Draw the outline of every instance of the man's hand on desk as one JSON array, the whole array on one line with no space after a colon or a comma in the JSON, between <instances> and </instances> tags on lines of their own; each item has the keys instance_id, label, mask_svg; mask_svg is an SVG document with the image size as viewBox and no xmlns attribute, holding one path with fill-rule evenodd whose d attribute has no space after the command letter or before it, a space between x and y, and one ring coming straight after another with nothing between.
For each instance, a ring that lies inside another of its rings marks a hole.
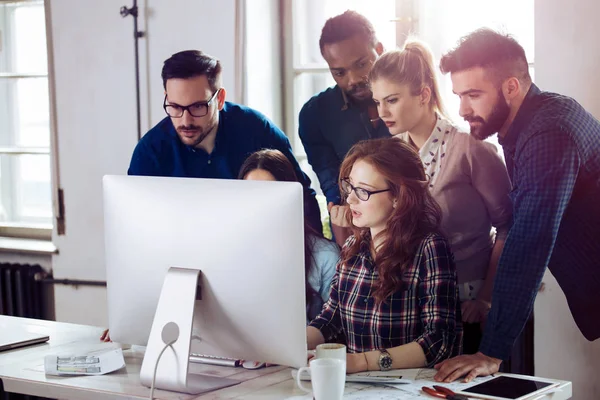
<instances>
[{"instance_id":1,"label":"man's hand on desk","mask_svg":"<svg viewBox=\"0 0 600 400\"><path fill-rule=\"evenodd\" d=\"M462 355L440 362L433 367L439 371L435 376L435 380L439 382L452 382L465 375L464 383L468 383L477 376L486 376L498 372L502 360L487 356L480 352L472 355Z\"/></svg>"}]
</instances>

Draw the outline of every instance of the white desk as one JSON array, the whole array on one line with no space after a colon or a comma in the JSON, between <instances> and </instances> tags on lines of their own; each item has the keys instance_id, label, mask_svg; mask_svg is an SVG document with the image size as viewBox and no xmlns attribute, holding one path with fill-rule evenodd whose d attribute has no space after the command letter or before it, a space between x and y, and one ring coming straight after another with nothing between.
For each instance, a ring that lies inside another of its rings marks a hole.
<instances>
[{"instance_id":1,"label":"white desk","mask_svg":"<svg viewBox=\"0 0 600 400\"><path fill-rule=\"evenodd\" d=\"M141 385L139 376L143 355L135 350L124 350L126 369L102 376L58 377L45 376L43 363L44 355L53 354L83 353L117 347L111 343L103 343L98 340L103 328L46 321L0 316L0 330L22 327L49 335L51 339L48 343L0 353L0 375L5 391L52 398L101 400L110 399L148 399L150 390ZM291 376L291 369L284 367L272 367L254 371L237 368L220 367L192 364L192 373L217 373L243 382L238 385L197 396L158 390L154 392L156 398L185 400L198 399L252 399L271 400L295 397L306 399L306 394L297 388ZM569 399L572 394L571 382L562 382L560 391L534 399L557 400ZM348 398L359 398L358 393L366 386L348 384L345 393ZM402 399L401 391L395 390L393 398ZM416 397L408 396L411 400ZM423 395L423 399L430 397Z\"/></svg>"}]
</instances>

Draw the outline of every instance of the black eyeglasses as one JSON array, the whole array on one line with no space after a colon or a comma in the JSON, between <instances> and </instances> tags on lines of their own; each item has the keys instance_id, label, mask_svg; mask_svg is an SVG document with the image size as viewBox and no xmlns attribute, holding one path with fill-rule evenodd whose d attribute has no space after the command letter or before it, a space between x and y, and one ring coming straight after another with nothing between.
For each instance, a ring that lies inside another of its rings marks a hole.
<instances>
[{"instance_id":1,"label":"black eyeglasses","mask_svg":"<svg viewBox=\"0 0 600 400\"><path fill-rule=\"evenodd\" d=\"M175 118L181 118L186 110L187 110L190 115L194 117L202 117L208 114L208 110L211 103L212 103L220 89L218 89L212 96L208 101L197 102L187 106L183 106L176 104L167 104L167 95L166 95L163 103L163 107L168 116Z\"/></svg>"},{"instance_id":2,"label":"black eyeglasses","mask_svg":"<svg viewBox=\"0 0 600 400\"><path fill-rule=\"evenodd\" d=\"M370 191L359 187L355 187L350 183L348 178L341 179L341 186L343 190L348 196L353 190L359 200L364 201L369 200L370 196L376 194L386 192L392 189L387 189L374 191Z\"/></svg>"}]
</instances>

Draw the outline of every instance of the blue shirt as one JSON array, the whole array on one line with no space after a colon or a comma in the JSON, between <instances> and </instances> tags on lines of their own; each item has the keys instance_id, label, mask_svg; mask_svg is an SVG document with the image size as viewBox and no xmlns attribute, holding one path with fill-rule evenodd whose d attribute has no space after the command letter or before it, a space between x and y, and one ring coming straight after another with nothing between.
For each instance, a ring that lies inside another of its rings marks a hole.
<instances>
[{"instance_id":1,"label":"blue shirt","mask_svg":"<svg viewBox=\"0 0 600 400\"><path fill-rule=\"evenodd\" d=\"M323 305L329 298L331 283L336 270L336 266L339 260L340 253L340 249L335 243L323 238L310 235L307 240L312 240L312 251L310 263L311 267L307 279L307 284L309 284L318 296L313 296L312 301L307 302L307 324L313 319L320 314Z\"/></svg>"},{"instance_id":2,"label":"blue shirt","mask_svg":"<svg viewBox=\"0 0 600 400\"><path fill-rule=\"evenodd\" d=\"M242 164L250 154L262 149L276 149L281 151L291 162L300 181L305 189L305 214L310 225L318 231L322 231L319 208L315 196L315 192L310 187L310 179L300 168L292 153L290 143L283 132L262 114L250 108L225 101L223 109L219 113L219 121L214 150L209 154L202 149L191 147L182 143L169 117L165 118L143 136L135 148L128 171L129 175L202 178L236 179Z\"/></svg>"},{"instance_id":3,"label":"blue shirt","mask_svg":"<svg viewBox=\"0 0 600 400\"><path fill-rule=\"evenodd\" d=\"M305 149L308 160L319 179L321 189L329 202L339 204L341 199L338 184L340 166L346 154L354 144L360 141L373 138L390 137L389 130L381 120L377 120L375 127L370 121L366 109L361 108L349 102L340 88L336 85L312 97L303 107L299 115L299 136Z\"/></svg>"},{"instance_id":4,"label":"blue shirt","mask_svg":"<svg viewBox=\"0 0 600 400\"><path fill-rule=\"evenodd\" d=\"M563 290L575 321L584 336L590 341L600 337L600 320L598 312L600 308L600 123L574 100L568 97L541 91L533 84L505 137L500 140L513 186L510 196L513 204L513 225L508 235L499 263L492 297L493 302L480 349L484 354L500 359L508 358L515 340L525 324L533 308L535 298L547 265Z\"/></svg>"}]
</instances>

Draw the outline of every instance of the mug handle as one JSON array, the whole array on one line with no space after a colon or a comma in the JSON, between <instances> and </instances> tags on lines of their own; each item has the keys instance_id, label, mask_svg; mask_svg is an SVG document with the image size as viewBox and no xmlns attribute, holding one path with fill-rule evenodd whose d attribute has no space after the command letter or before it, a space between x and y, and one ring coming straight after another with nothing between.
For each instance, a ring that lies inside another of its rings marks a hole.
<instances>
[{"instance_id":1,"label":"mug handle","mask_svg":"<svg viewBox=\"0 0 600 400\"><path fill-rule=\"evenodd\" d=\"M308 371L311 369L308 367L301 367L298 371L296 378L296 382L299 388L303 391L307 393L311 393L312 391L303 386L301 382L301 375L304 371Z\"/></svg>"}]
</instances>

